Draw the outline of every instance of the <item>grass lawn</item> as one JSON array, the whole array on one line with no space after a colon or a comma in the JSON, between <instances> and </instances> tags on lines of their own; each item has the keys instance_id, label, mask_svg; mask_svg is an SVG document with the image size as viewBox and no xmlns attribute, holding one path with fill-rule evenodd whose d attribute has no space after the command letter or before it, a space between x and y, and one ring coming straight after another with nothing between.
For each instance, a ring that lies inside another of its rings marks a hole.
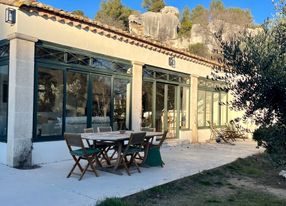
<instances>
[{"instance_id":1,"label":"grass lawn","mask_svg":"<svg viewBox=\"0 0 286 206\"><path fill-rule=\"evenodd\" d=\"M286 205L286 181L277 175L282 169L286 169L273 162L268 154L262 154L253 156L243 159L239 159L232 163L221 167L199 173L195 175L171 182L167 184L149 189L136 194L119 199L120 198L114 198L108 199L103 202L98 204L100 206L144 206L148 205L169 206L185 206L194 205L198 206L203 205L230 205L234 206L239 205L253 205L257 206L270 205Z\"/></svg>"}]
</instances>

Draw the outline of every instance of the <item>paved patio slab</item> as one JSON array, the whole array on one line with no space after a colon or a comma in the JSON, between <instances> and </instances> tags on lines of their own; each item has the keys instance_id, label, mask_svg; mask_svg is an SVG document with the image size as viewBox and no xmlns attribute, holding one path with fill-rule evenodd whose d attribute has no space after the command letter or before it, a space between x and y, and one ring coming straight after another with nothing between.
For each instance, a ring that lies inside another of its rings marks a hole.
<instances>
[{"instance_id":1,"label":"paved patio slab","mask_svg":"<svg viewBox=\"0 0 286 206\"><path fill-rule=\"evenodd\" d=\"M233 146L224 144L200 144L172 146L164 146L162 149L162 156L166 164L164 168L158 167L142 168L142 174L135 172L129 177L124 170L124 175L120 176L100 171L100 177L96 177L90 173L86 174L82 181L78 181L77 176L73 176L67 180L66 176L74 162L66 161L43 165L39 168L31 170L17 170L0 164L0 182L1 188L0 197L1 205L10 206L18 205L43 206L47 205L60 206L67 205L71 206L90 205L95 205L97 201L110 197L122 197L162 184L184 177L192 175L204 170L211 169L231 162L235 160L239 157L243 158L256 153L262 152L262 149L256 149L256 144L251 141L242 142L242 141Z\"/></svg>"}]
</instances>

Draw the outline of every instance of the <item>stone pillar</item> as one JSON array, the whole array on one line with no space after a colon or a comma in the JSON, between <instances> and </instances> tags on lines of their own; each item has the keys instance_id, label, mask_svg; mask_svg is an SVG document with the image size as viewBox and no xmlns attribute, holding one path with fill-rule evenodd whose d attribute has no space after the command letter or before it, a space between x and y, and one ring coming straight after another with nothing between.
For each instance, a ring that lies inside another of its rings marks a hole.
<instances>
[{"instance_id":1,"label":"stone pillar","mask_svg":"<svg viewBox=\"0 0 286 206\"><path fill-rule=\"evenodd\" d=\"M7 164L12 167L19 167L19 168L31 166L32 154L32 141L33 119L34 73L34 55L36 38L30 37L19 33L15 33L8 36L10 43L9 75L9 84L8 117L7 149Z\"/></svg>"},{"instance_id":2,"label":"stone pillar","mask_svg":"<svg viewBox=\"0 0 286 206\"><path fill-rule=\"evenodd\" d=\"M144 64L140 62L133 62L133 66L132 75L133 75L132 82L132 113L131 111L132 119L132 130L136 131L140 131L141 127L142 115L142 82L143 66Z\"/></svg>"},{"instance_id":3,"label":"stone pillar","mask_svg":"<svg viewBox=\"0 0 286 206\"><path fill-rule=\"evenodd\" d=\"M190 125L192 132L192 143L198 143L198 136L197 119L197 104L198 86L198 76L192 75L191 78L191 101L190 110L191 115L190 120Z\"/></svg>"}]
</instances>

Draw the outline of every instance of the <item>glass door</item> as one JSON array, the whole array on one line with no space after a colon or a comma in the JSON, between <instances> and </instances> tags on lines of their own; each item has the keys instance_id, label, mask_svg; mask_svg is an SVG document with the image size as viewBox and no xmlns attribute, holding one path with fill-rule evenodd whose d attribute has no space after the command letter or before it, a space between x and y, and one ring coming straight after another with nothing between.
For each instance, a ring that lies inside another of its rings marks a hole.
<instances>
[{"instance_id":1,"label":"glass door","mask_svg":"<svg viewBox=\"0 0 286 206\"><path fill-rule=\"evenodd\" d=\"M67 72L66 89L66 109L65 130L66 132L77 133L82 133L87 126L87 118L88 96L88 74L70 71Z\"/></svg>"},{"instance_id":2,"label":"glass door","mask_svg":"<svg viewBox=\"0 0 286 206\"><path fill-rule=\"evenodd\" d=\"M98 127L103 126L110 126L111 124L111 93L111 77L107 76L100 75L96 75L92 74L91 77L91 113L91 119L91 123L90 125L96 132Z\"/></svg>"},{"instance_id":3,"label":"glass door","mask_svg":"<svg viewBox=\"0 0 286 206\"><path fill-rule=\"evenodd\" d=\"M169 131L167 135L168 138L175 138L177 137L178 117L178 113L177 115L178 110L177 95L178 86L169 84L161 83L156 83L156 100L155 125L156 131L162 132L163 131L167 130Z\"/></svg>"}]
</instances>

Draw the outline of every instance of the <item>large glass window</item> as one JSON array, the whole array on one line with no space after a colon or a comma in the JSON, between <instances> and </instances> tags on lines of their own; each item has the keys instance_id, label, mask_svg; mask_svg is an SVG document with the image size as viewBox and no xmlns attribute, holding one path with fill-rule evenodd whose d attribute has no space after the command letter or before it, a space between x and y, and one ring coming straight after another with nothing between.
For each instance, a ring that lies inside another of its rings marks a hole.
<instances>
[{"instance_id":1,"label":"large glass window","mask_svg":"<svg viewBox=\"0 0 286 206\"><path fill-rule=\"evenodd\" d=\"M8 65L2 65L4 66L0 66L0 139L6 139L7 135L7 120L8 102Z\"/></svg>"},{"instance_id":2,"label":"large glass window","mask_svg":"<svg viewBox=\"0 0 286 206\"><path fill-rule=\"evenodd\" d=\"M181 101L180 124L180 128L185 129L189 128L189 124L190 106L190 102L189 104L190 96L190 88L188 87L181 87L181 95L180 93Z\"/></svg>"},{"instance_id":3,"label":"large glass window","mask_svg":"<svg viewBox=\"0 0 286 206\"><path fill-rule=\"evenodd\" d=\"M142 94L142 127L151 128L153 128L153 104L152 100L153 96L153 83L151 82L144 82L143 86L142 84L143 89Z\"/></svg>"},{"instance_id":4,"label":"large glass window","mask_svg":"<svg viewBox=\"0 0 286 206\"><path fill-rule=\"evenodd\" d=\"M84 130L87 126L87 89L88 83L87 74L85 74L74 72L67 72L66 94L66 132L80 133L84 131Z\"/></svg>"},{"instance_id":5,"label":"large glass window","mask_svg":"<svg viewBox=\"0 0 286 206\"><path fill-rule=\"evenodd\" d=\"M181 129L189 129L190 123L189 124L190 110L190 76L184 73L174 72L149 66L146 66L143 71L143 80L142 91L143 94L142 99L142 128L155 128L156 131L162 131L167 130L169 131L167 135L168 138L174 138L178 137L178 131Z\"/></svg>"},{"instance_id":6,"label":"large glass window","mask_svg":"<svg viewBox=\"0 0 286 206\"><path fill-rule=\"evenodd\" d=\"M120 130L131 129L129 128L130 104L130 95L131 85L130 80L122 79L114 79L114 119L113 126L114 130Z\"/></svg>"},{"instance_id":7,"label":"large glass window","mask_svg":"<svg viewBox=\"0 0 286 206\"><path fill-rule=\"evenodd\" d=\"M212 81L211 81L200 79L199 81L198 102L198 108L197 112L198 122L198 127L204 127L209 126L209 122L214 124L218 126L223 126L227 123L228 119L227 114L228 116L227 97L227 93L219 91L216 90L215 86L216 84Z\"/></svg>"},{"instance_id":8,"label":"large glass window","mask_svg":"<svg viewBox=\"0 0 286 206\"><path fill-rule=\"evenodd\" d=\"M37 136L47 136L62 135L62 125L63 103L63 71L59 70L50 69L44 68L38 68L38 90L37 97L38 95L37 102Z\"/></svg>"},{"instance_id":9,"label":"large glass window","mask_svg":"<svg viewBox=\"0 0 286 206\"><path fill-rule=\"evenodd\" d=\"M93 93L92 100L92 126L96 132L99 126L110 126L111 122L111 113L110 109L111 101L111 77L104 76L100 75L92 75L92 95Z\"/></svg>"}]
</instances>

